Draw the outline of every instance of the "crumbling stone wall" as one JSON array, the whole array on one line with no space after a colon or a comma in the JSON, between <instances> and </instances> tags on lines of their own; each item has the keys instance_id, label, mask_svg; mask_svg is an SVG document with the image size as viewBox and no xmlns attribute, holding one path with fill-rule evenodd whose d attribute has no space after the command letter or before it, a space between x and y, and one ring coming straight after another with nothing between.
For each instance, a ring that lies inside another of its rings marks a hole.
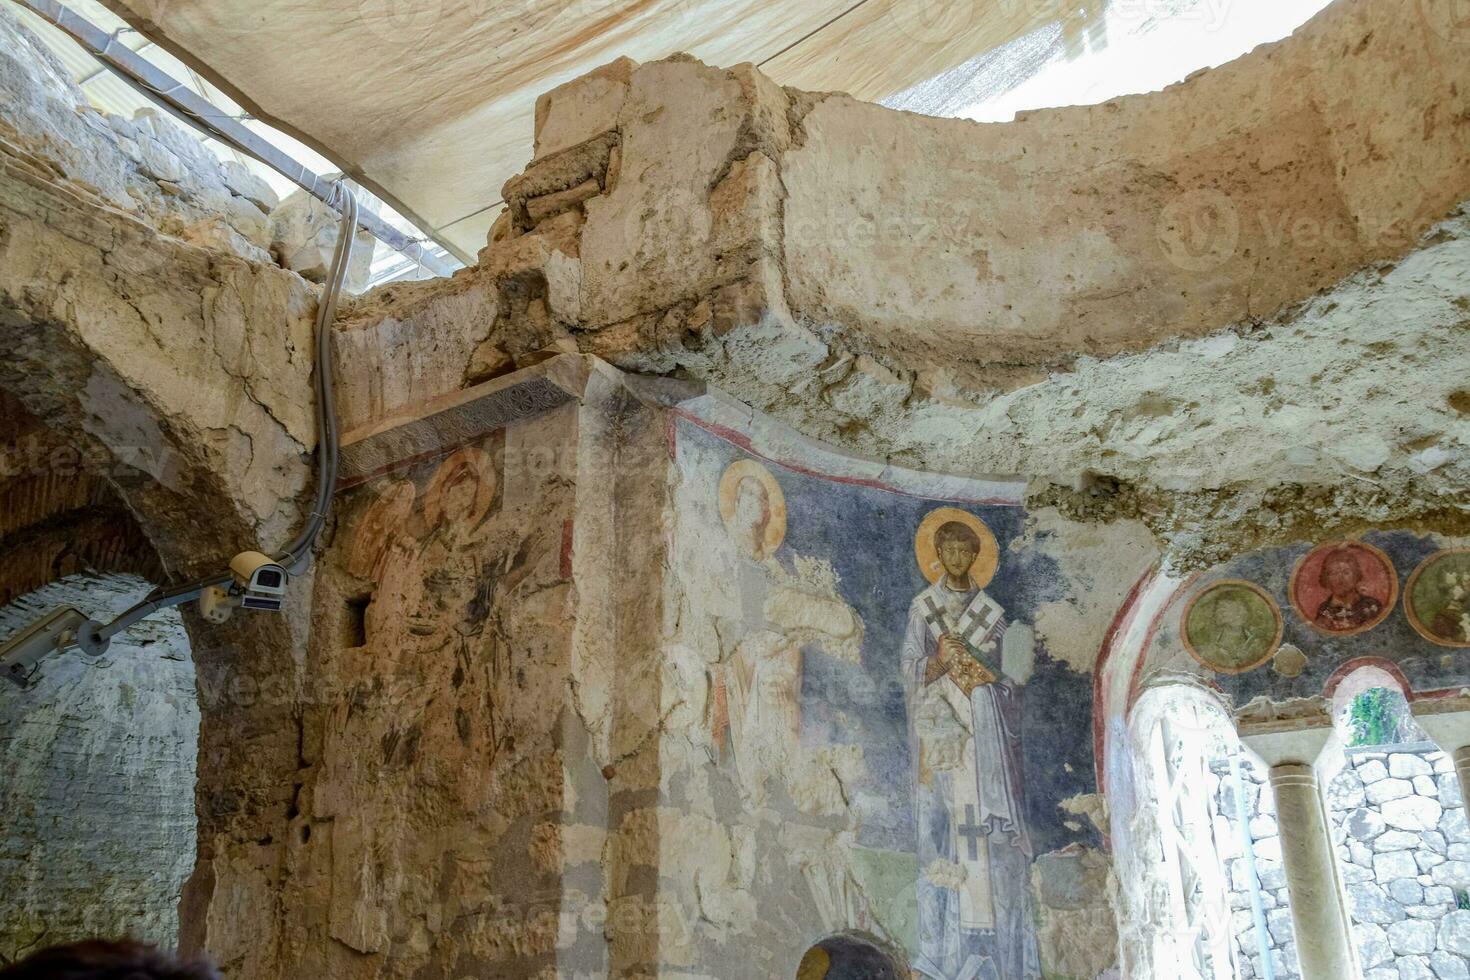
<instances>
[{"instance_id":1,"label":"crumbling stone wall","mask_svg":"<svg viewBox=\"0 0 1470 980\"><path fill-rule=\"evenodd\" d=\"M430 371L415 354L415 375L480 381L529 362L547 348L591 352L633 372L693 375L821 441L923 470L1026 474L1040 500L1086 517L1138 516L1171 541L1179 563L1203 563L1258 541L1319 527L1464 520L1452 499L1465 478L1464 344L1465 220L1456 207L1470 196L1465 63L1412 5L1336 2L1295 36L1162 92L984 126L896 113L834 95L782 90L746 65L722 71L682 57L641 66L622 60L542 97L535 159L505 190L507 206L476 269L447 284L399 289L354 308L345 323L381 350L419 323L448 359ZM1421 393L1411 409L1393 394L1402 385ZM1436 120L1428 129L1403 126L1413 116ZM1370 154L1350 134L1372 133Z\"/></svg>"},{"instance_id":2,"label":"crumbling stone wall","mask_svg":"<svg viewBox=\"0 0 1470 980\"><path fill-rule=\"evenodd\" d=\"M1174 572L1271 542L1372 525L1451 533L1464 524L1466 230L1465 67L1400 4L1337 3L1308 34L1167 93L995 127L927 121L775 86L747 66L723 71L681 57L642 67L623 62L549 95L538 114L537 159L507 187L508 208L477 268L447 281L390 288L344 308L339 332L344 419L359 439L441 396L465 398L561 354L595 354L633 372L679 376L662 390L591 364L592 391L569 406L466 435L348 492L314 575L297 580L290 612L208 631L186 611L200 670L199 858L182 902L183 939L248 979L315 971L341 977L708 971L762 929L773 954L854 926L866 881L846 862L841 835L862 812L845 798L846 758L798 783L813 820L739 798L709 750L710 645L682 641L701 622L671 577L672 498L664 412L718 384L736 399L721 422L737 443L767 410L798 457L818 436L875 482L897 461L943 499L947 472L1031 481L1018 551L1065 565L1076 594L1038 600L1033 624L1057 671L1089 676L1132 587L1157 562ZM310 286L222 232L213 239L167 207L171 180L131 161L112 124L44 96L10 129L60 135L0 143L0 384L105 469L176 577L214 570L233 551L280 542L299 521L310 472ZM1111 954L1106 857L1095 839L1036 870L1043 934L1062 971L1088 976ZM1302 219L1373 228L1330 255L1254 221L1280 203L1295 158L1313 164ZM1251 232L1225 248L1170 253L1170 237L1216 180ZM1000 202L1018 188L1073 191L1035 224L1052 248L1006 247L992 231ZM1335 98L1304 120L1291 92L1346 92L1340 61L1389 95ZM1057 817L1071 834L1105 833L1108 805L1083 791ZM798 903L789 883L820 884L829 905ZM1086 133L1070 183L1048 179ZM1185 150L1169 145L1169 118L1190 120ZM1081 714L1059 700L1054 724L1070 734ZM759 916L762 901L792 912L789 922Z\"/></svg>"},{"instance_id":3,"label":"crumbling stone wall","mask_svg":"<svg viewBox=\"0 0 1470 980\"><path fill-rule=\"evenodd\" d=\"M39 947L78 939L127 934L170 947L178 941L178 899L196 858L194 791L199 718L190 645L177 611L147 620L118 637L106 656L93 660L76 653L45 662L40 680L24 691L8 684L0 691L0 774L0 963L10 962ZM0 610L0 635L7 636L58 604L71 604L96 617L118 613L141 598L152 586L134 576L73 575L19 598Z\"/></svg>"}]
</instances>

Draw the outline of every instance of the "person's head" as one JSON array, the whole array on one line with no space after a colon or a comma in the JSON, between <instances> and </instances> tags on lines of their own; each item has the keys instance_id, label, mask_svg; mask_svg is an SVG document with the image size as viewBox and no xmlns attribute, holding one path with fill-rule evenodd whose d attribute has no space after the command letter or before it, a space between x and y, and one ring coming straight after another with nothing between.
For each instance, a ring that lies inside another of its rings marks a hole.
<instances>
[{"instance_id":1,"label":"person's head","mask_svg":"<svg viewBox=\"0 0 1470 980\"><path fill-rule=\"evenodd\" d=\"M1362 576L1361 570L1356 555L1349 549L1339 549L1329 553L1324 559L1319 576L1319 584L1334 594L1345 594L1356 590Z\"/></svg>"},{"instance_id":2,"label":"person's head","mask_svg":"<svg viewBox=\"0 0 1470 980\"><path fill-rule=\"evenodd\" d=\"M950 521L940 525L935 534L935 547L942 567L949 577L957 581L966 578L980 552L980 541L978 535L966 524L956 521Z\"/></svg>"},{"instance_id":3,"label":"person's head","mask_svg":"<svg viewBox=\"0 0 1470 980\"><path fill-rule=\"evenodd\" d=\"M480 491L481 476L469 460L461 460L443 484L442 499L442 513L447 521L464 521L474 513L476 506L476 499Z\"/></svg>"},{"instance_id":4,"label":"person's head","mask_svg":"<svg viewBox=\"0 0 1470 980\"><path fill-rule=\"evenodd\" d=\"M0 980L222 980L220 975L206 960L182 961L153 947L129 940L110 941L90 940L43 950L18 963L0 969Z\"/></svg>"},{"instance_id":5,"label":"person's head","mask_svg":"<svg viewBox=\"0 0 1470 980\"><path fill-rule=\"evenodd\" d=\"M762 482L755 477L747 475L741 477L737 484L734 504L733 523L746 540L748 546L758 551L763 544L766 530L771 518L769 494Z\"/></svg>"},{"instance_id":6,"label":"person's head","mask_svg":"<svg viewBox=\"0 0 1470 980\"><path fill-rule=\"evenodd\" d=\"M1238 596L1232 595L1227 592L1216 601L1214 611L1214 618L1217 626L1223 630L1234 630L1244 628L1249 618L1249 610L1245 601Z\"/></svg>"}]
</instances>

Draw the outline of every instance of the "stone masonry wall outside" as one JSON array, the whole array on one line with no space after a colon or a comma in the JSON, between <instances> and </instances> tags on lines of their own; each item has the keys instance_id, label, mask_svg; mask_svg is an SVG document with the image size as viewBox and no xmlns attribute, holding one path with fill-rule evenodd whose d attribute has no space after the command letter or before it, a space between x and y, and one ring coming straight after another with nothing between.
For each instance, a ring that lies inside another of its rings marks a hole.
<instances>
[{"instance_id":1,"label":"stone masonry wall outside","mask_svg":"<svg viewBox=\"0 0 1470 980\"><path fill-rule=\"evenodd\" d=\"M1470 885L1470 833L1457 779L1448 756L1431 742L1348 750L1346 764L1327 787L1327 802L1363 980L1467 980L1470 976L1470 911L1459 907L1456 893ZM1273 803L1264 769L1243 764L1241 772L1274 978L1285 980L1300 976ZM1211 766L1219 781L1212 797L1215 813L1215 846L1227 869L1238 975L1243 980L1265 977L1251 904L1251 873L1244 854L1229 763L1221 759Z\"/></svg>"}]
</instances>

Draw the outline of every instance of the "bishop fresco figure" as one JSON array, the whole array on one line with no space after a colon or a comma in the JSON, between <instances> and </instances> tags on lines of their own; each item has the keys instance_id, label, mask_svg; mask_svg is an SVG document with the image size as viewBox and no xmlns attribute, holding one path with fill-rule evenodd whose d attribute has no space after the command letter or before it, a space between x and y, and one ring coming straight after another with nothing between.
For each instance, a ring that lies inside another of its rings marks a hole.
<instances>
[{"instance_id":1,"label":"bishop fresco figure","mask_svg":"<svg viewBox=\"0 0 1470 980\"><path fill-rule=\"evenodd\" d=\"M1031 843L1027 832L1022 781L1020 715L1021 687L1029 677L1034 659L1033 635L1028 625L1009 623L1002 607L977 584L977 560L985 555L983 578L988 581L999 553L992 535L974 515L946 507L925 519L915 549L932 584L912 601L901 652L914 780L917 843L919 936L913 967L918 975L935 980L1029 980L1041 977L1030 886Z\"/></svg>"}]
</instances>

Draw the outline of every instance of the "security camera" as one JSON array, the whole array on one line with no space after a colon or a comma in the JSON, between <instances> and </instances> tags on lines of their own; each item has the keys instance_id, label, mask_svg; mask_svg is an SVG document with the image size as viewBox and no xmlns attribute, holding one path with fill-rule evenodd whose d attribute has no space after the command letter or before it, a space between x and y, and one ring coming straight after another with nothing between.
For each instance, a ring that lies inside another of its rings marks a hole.
<instances>
[{"instance_id":1,"label":"security camera","mask_svg":"<svg viewBox=\"0 0 1470 980\"><path fill-rule=\"evenodd\" d=\"M239 603L243 608L277 611L283 607L288 581L287 571L282 565L262 553L250 551L239 554L230 562L230 569L235 581L235 587L232 592L243 593Z\"/></svg>"}]
</instances>

